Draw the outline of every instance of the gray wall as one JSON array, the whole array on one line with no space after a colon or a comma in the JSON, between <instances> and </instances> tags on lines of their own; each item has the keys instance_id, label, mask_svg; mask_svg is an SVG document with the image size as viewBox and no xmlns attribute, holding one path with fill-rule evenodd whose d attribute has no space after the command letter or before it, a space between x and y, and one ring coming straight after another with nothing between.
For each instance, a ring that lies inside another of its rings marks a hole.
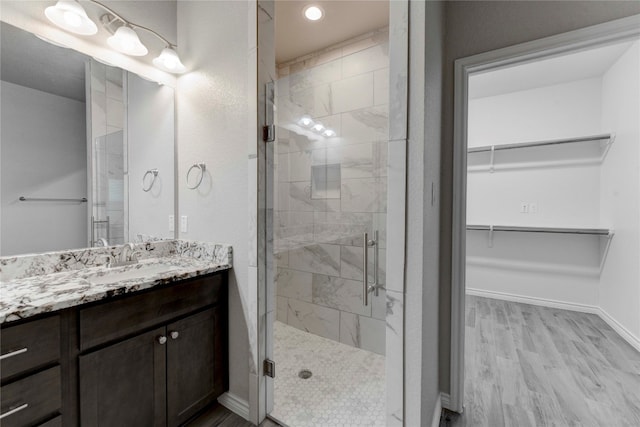
<instances>
[{"instance_id":1,"label":"gray wall","mask_svg":"<svg viewBox=\"0 0 640 427\"><path fill-rule=\"evenodd\" d=\"M1 166L1 183L2 236L0 251L1 256L85 247L87 243L87 204L62 202L18 202L19 196L50 198L79 198L87 196L85 103L2 81L1 93Z\"/></svg>"},{"instance_id":2,"label":"gray wall","mask_svg":"<svg viewBox=\"0 0 640 427\"><path fill-rule=\"evenodd\" d=\"M443 392L449 393L450 361L451 247L453 148L453 129L454 63L456 59L562 33L640 13L640 2L630 1L530 1L524 2L458 1L446 3L445 22L446 26L442 124L441 225L440 302L440 386Z\"/></svg>"}]
</instances>

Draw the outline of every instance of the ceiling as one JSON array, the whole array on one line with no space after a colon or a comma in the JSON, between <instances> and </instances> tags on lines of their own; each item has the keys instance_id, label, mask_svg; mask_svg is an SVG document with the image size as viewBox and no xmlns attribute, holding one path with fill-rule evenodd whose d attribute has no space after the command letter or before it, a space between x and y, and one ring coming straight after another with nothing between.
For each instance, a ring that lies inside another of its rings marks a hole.
<instances>
[{"instance_id":1,"label":"ceiling","mask_svg":"<svg viewBox=\"0 0 640 427\"><path fill-rule=\"evenodd\" d=\"M295 0L275 0L275 19L276 63L280 64L380 28L388 26L389 16L389 0L321 0L317 1ZM303 17L303 9L310 4L320 6L325 12L323 19L316 21L310 21Z\"/></svg>"},{"instance_id":2,"label":"ceiling","mask_svg":"<svg viewBox=\"0 0 640 427\"><path fill-rule=\"evenodd\" d=\"M39 39L32 34L12 26L4 22L0 22L0 76L3 81L84 102L85 98L85 68L86 56L73 50L55 46Z\"/></svg>"},{"instance_id":3,"label":"ceiling","mask_svg":"<svg viewBox=\"0 0 640 427\"><path fill-rule=\"evenodd\" d=\"M585 79L601 77L630 46L634 42L625 42L559 56L543 60L471 76L469 80L469 98L474 99L558 84Z\"/></svg>"}]
</instances>

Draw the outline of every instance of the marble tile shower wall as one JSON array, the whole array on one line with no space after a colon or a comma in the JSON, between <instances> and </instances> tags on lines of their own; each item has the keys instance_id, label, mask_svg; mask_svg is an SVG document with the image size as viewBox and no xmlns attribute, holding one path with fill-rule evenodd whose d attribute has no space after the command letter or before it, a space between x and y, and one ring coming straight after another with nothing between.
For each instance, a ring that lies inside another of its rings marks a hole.
<instances>
[{"instance_id":1,"label":"marble tile shower wall","mask_svg":"<svg viewBox=\"0 0 640 427\"><path fill-rule=\"evenodd\" d=\"M275 174L276 178L274 220L275 234L277 319L292 326L333 340L381 354L385 353L385 333L386 297L383 290L367 307L362 304L362 233L380 231L379 266L379 282L385 284L388 121L388 84L389 76L388 31L380 30L356 40L279 68L279 78L276 87L277 123L277 142L275 150ZM322 137L300 124L300 119L304 114L336 132L336 136L331 138ZM370 277L373 281L373 252L370 252Z\"/></svg>"}]
</instances>

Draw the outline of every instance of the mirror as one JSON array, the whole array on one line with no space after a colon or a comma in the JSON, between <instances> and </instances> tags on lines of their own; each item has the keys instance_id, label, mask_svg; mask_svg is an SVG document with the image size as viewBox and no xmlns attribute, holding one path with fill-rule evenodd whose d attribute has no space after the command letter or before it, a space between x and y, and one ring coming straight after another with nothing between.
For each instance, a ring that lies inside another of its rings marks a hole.
<instances>
[{"instance_id":1,"label":"mirror","mask_svg":"<svg viewBox=\"0 0 640 427\"><path fill-rule=\"evenodd\" d=\"M174 92L172 88L148 81L130 72L100 63L84 54L47 42L28 32L1 21L0 26L0 256L24 254L175 237L170 221L175 213L174 164Z\"/></svg>"}]
</instances>

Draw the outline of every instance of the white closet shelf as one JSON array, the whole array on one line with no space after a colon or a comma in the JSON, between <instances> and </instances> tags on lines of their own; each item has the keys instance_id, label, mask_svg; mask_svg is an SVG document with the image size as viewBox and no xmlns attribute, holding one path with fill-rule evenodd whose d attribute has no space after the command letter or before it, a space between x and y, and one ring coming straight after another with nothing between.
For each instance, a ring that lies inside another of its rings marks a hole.
<instances>
[{"instance_id":1,"label":"white closet shelf","mask_svg":"<svg viewBox=\"0 0 640 427\"><path fill-rule=\"evenodd\" d=\"M483 231L520 232L543 233L568 234L591 235L609 236L613 234L613 230L609 229L591 228L570 228L548 227L535 227L519 226L491 225L474 225L468 224L466 228L468 230Z\"/></svg>"},{"instance_id":2,"label":"white closet shelf","mask_svg":"<svg viewBox=\"0 0 640 427\"><path fill-rule=\"evenodd\" d=\"M601 134L588 136L560 139L536 141L507 144L481 146L468 148L468 153L489 152L494 151L515 149L533 147L550 146L554 145L578 143L600 141L608 141L608 144L613 141L615 134L611 133Z\"/></svg>"}]
</instances>

